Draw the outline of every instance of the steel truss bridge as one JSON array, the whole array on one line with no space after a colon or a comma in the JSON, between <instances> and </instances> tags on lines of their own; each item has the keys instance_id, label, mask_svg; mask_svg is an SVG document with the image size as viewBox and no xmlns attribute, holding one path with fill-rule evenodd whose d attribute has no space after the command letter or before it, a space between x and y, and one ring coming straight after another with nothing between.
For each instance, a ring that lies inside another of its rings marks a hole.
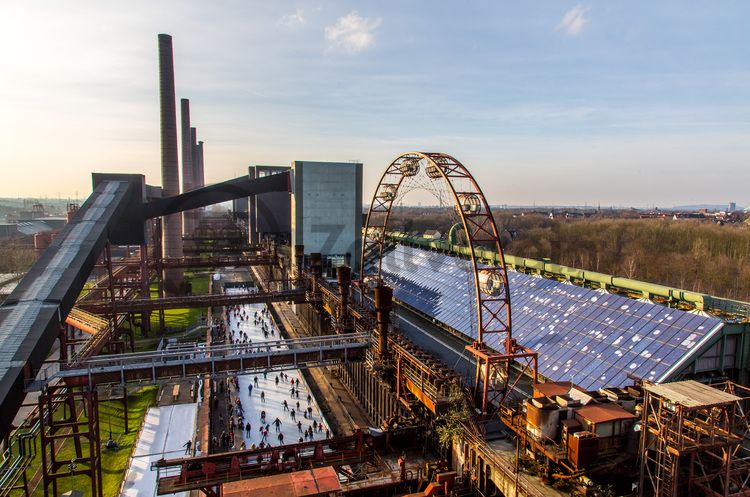
<instances>
[{"instance_id":1,"label":"steel truss bridge","mask_svg":"<svg viewBox=\"0 0 750 497\"><path fill-rule=\"evenodd\" d=\"M265 342L261 344L234 344L140 353L121 354L86 359L74 368L61 370L49 379L61 379L68 387L137 383L141 384L156 383L166 380L189 379L207 375L217 378L241 372L246 374L272 370L276 371L326 366L363 360L370 345L370 335L366 333L285 339Z\"/></svg>"}]
</instances>

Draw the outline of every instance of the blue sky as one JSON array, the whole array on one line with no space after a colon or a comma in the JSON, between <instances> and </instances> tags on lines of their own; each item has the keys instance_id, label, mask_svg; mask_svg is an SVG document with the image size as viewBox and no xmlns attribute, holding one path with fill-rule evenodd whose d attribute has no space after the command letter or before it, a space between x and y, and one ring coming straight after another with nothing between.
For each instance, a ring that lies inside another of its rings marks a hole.
<instances>
[{"instance_id":1,"label":"blue sky","mask_svg":"<svg viewBox=\"0 0 750 497\"><path fill-rule=\"evenodd\" d=\"M532 204L670 205L703 202L750 204L746 186L750 180L750 4L743 2L565 2L283 2L4 2L0 9L0 47L4 68L0 75L0 140L4 176L0 196L84 196L90 189L90 171L144 172L149 183L159 184L157 32L174 36L177 96L191 98L191 115L205 144L207 181L219 181L245 173L248 164L287 164L293 160L359 160L365 163L365 197L371 192L384 166L403 150L424 150L450 152L470 168L493 203Z\"/></svg>"}]
</instances>

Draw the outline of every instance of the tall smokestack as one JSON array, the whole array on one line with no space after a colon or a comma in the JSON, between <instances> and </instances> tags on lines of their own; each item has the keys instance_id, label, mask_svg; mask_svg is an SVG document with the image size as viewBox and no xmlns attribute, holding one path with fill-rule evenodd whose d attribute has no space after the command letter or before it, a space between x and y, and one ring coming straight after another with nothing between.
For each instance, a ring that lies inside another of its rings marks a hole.
<instances>
[{"instance_id":1,"label":"tall smokestack","mask_svg":"<svg viewBox=\"0 0 750 497\"><path fill-rule=\"evenodd\" d=\"M191 128L193 144L193 154L194 182L197 188L205 186L203 167L203 141L197 141L197 133L196 128Z\"/></svg>"},{"instance_id":2,"label":"tall smokestack","mask_svg":"<svg viewBox=\"0 0 750 497\"><path fill-rule=\"evenodd\" d=\"M183 98L181 101L181 127L182 161L182 192L185 193L195 189L194 178L192 143L190 121L190 107L188 99ZM194 212L186 210L183 214L183 234L192 234L194 230Z\"/></svg>"},{"instance_id":3,"label":"tall smokestack","mask_svg":"<svg viewBox=\"0 0 750 497\"><path fill-rule=\"evenodd\" d=\"M202 174L198 174L201 167L202 155L197 142L197 131L195 127L191 127L191 146L193 173L192 181L195 188L200 188L205 186L202 179ZM193 211L193 216L194 224L196 227L200 224L204 210L202 207Z\"/></svg>"},{"instance_id":4,"label":"tall smokestack","mask_svg":"<svg viewBox=\"0 0 750 497\"><path fill-rule=\"evenodd\" d=\"M198 145L198 166L197 173L198 171L197 181L201 186L205 186L204 167L204 142L199 140Z\"/></svg>"},{"instance_id":5,"label":"tall smokestack","mask_svg":"<svg viewBox=\"0 0 750 497\"><path fill-rule=\"evenodd\" d=\"M175 94L174 71L172 41L172 36L165 34L158 34L160 94L161 140L162 188L164 197L175 196L179 194L179 172L177 140ZM163 251L165 257L182 257L182 243L181 214L172 214L164 218ZM164 283L166 291L173 295L178 293L183 274L181 269L167 269L164 274Z\"/></svg>"}]
</instances>

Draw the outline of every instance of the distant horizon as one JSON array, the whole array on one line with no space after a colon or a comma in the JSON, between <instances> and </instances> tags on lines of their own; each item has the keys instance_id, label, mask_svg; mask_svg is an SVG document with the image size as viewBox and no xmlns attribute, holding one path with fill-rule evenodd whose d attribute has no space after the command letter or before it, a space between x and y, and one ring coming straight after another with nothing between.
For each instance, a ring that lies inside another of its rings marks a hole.
<instances>
[{"instance_id":1,"label":"distant horizon","mask_svg":"<svg viewBox=\"0 0 750 497\"><path fill-rule=\"evenodd\" d=\"M599 209L604 210L627 210L631 209L644 210L651 210L655 209L664 210L695 210L705 208L712 210L726 210L729 206L729 202L723 203L714 202L716 203L707 202L705 203L697 203L668 206L662 206L614 205L598 205L552 204L490 204L490 208L503 210L506 209L564 209L595 210ZM77 199L66 197L0 197L0 205L5 201L14 201L18 202L27 201L44 201L60 203L67 202L84 202L86 197ZM402 204L397 207L422 208L429 208L440 207L449 208L452 206L424 203L417 203L415 204ZM739 212L747 207L737 204L735 210ZM365 210L369 207L371 201L368 200L362 205Z\"/></svg>"}]
</instances>

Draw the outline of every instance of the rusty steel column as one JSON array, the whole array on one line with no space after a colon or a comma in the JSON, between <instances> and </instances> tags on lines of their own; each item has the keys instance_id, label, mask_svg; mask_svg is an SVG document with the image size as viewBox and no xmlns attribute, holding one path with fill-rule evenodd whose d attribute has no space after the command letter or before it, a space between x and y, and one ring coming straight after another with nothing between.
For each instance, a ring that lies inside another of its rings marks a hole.
<instances>
[{"instance_id":1,"label":"rusty steel column","mask_svg":"<svg viewBox=\"0 0 750 497\"><path fill-rule=\"evenodd\" d=\"M390 313L392 309L392 302L393 288L380 284L374 290L375 306L379 344L379 352L380 360L388 360L388 330L390 322Z\"/></svg>"},{"instance_id":2,"label":"rusty steel column","mask_svg":"<svg viewBox=\"0 0 750 497\"><path fill-rule=\"evenodd\" d=\"M341 324L341 331L347 333L353 332L349 322L349 304L351 277L351 267L344 265L337 267L337 278L339 289L340 298L338 322Z\"/></svg>"},{"instance_id":3,"label":"rusty steel column","mask_svg":"<svg viewBox=\"0 0 750 497\"><path fill-rule=\"evenodd\" d=\"M295 279L296 277L296 288L300 289L304 287L304 282L302 279L303 268L304 258L304 245L294 245L294 263L296 270Z\"/></svg>"},{"instance_id":4,"label":"rusty steel column","mask_svg":"<svg viewBox=\"0 0 750 497\"><path fill-rule=\"evenodd\" d=\"M181 138L182 160L182 193L189 192L195 188L194 182L193 155L193 148L191 136L190 117L190 108L189 99L183 98L180 100L181 106ZM194 211L185 211L183 214L183 234L192 234L194 230L193 221Z\"/></svg>"},{"instance_id":5,"label":"rusty steel column","mask_svg":"<svg viewBox=\"0 0 750 497\"><path fill-rule=\"evenodd\" d=\"M312 274L313 282L313 289L312 287L313 294L317 296L319 292L318 286L320 279L322 276L322 257L321 253L310 253L310 270Z\"/></svg>"},{"instance_id":6,"label":"rusty steel column","mask_svg":"<svg viewBox=\"0 0 750 497\"><path fill-rule=\"evenodd\" d=\"M179 171L176 120L176 112L172 36L165 34L158 34L159 73L160 86L161 152L162 191L164 197L175 196L179 194ZM164 218L164 256L171 257L182 257L182 241L181 214L172 214ZM164 279L167 292L173 295L178 293L184 272L180 269L173 268L165 270Z\"/></svg>"}]
</instances>

